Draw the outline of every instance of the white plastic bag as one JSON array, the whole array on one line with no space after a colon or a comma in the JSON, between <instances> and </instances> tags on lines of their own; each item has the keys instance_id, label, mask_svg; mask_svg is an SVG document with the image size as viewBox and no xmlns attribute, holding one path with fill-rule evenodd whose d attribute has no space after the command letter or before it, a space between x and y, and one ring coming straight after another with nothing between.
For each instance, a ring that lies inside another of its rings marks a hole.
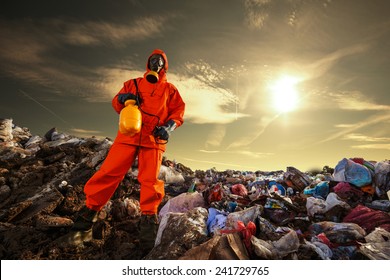
<instances>
[{"instance_id":1,"label":"white plastic bag","mask_svg":"<svg viewBox=\"0 0 390 280\"><path fill-rule=\"evenodd\" d=\"M254 222L257 217L261 214L260 206L256 205L241 211L231 213L227 216L226 225L225 229L231 229L229 230L235 229L238 221L244 222L245 226L250 221Z\"/></svg>"},{"instance_id":2,"label":"white plastic bag","mask_svg":"<svg viewBox=\"0 0 390 280\"><path fill-rule=\"evenodd\" d=\"M162 180L166 183L164 184L180 184L184 182L185 180L182 174L174 169L166 166L165 165L161 165L158 178L161 180Z\"/></svg>"},{"instance_id":3,"label":"white plastic bag","mask_svg":"<svg viewBox=\"0 0 390 280\"><path fill-rule=\"evenodd\" d=\"M201 193L196 192L192 192L192 193L187 192L179 195L170 199L162 208L159 213L160 221L164 215L170 212L177 213L184 213L196 207L201 207L205 208L206 207L206 203Z\"/></svg>"}]
</instances>

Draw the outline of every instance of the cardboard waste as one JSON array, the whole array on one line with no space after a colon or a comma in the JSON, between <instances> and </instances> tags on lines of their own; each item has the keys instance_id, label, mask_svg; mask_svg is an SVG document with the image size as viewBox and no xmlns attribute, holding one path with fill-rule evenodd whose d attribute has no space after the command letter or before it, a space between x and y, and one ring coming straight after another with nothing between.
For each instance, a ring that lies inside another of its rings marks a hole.
<instances>
[{"instance_id":1,"label":"cardboard waste","mask_svg":"<svg viewBox=\"0 0 390 280\"><path fill-rule=\"evenodd\" d=\"M327 167L315 173L302 171L290 166L284 171L254 171L232 170L218 171L214 168L194 171L180 163L164 158L159 176L165 183L166 195L159 209L159 227L155 246L144 259L223 260L273 259L296 260L321 260L390 259L390 160L375 162L357 158L342 158L334 168ZM140 216L138 171L136 161L128 172L109 202L101 210L91 232L80 233L71 240L67 238L77 213L84 204L83 186L95 171L99 169L112 143L110 138L81 138L59 132L53 127L43 136L32 135L28 128L16 126L11 119L0 119L0 259L103 259L141 259L138 226Z\"/></svg>"}]
</instances>

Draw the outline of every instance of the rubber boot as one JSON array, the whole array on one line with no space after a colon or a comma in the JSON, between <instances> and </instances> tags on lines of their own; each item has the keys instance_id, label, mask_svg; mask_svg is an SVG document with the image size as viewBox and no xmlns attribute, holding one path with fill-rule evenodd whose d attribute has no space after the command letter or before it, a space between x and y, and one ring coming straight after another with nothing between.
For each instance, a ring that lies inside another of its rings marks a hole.
<instances>
[{"instance_id":1,"label":"rubber boot","mask_svg":"<svg viewBox=\"0 0 390 280\"><path fill-rule=\"evenodd\" d=\"M157 236L158 226L158 219L156 214L152 215L148 215L142 214L140 220L139 229L140 229L139 233L140 247L142 251L142 255L145 256L154 248L156 236Z\"/></svg>"},{"instance_id":2,"label":"rubber boot","mask_svg":"<svg viewBox=\"0 0 390 280\"><path fill-rule=\"evenodd\" d=\"M92 227L94 223L97 219L97 211L94 211L84 206L79 212L70 231L66 234L55 240L55 243L60 244L65 244L78 246L82 244L87 241L93 240L92 231Z\"/></svg>"},{"instance_id":3,"label":"rubber boot","mask_svg":"<svg viewBox=\"0 0 390 280\"><path fill-rule=\"evenodd\" d=\"M97 211L92 210L88 207L84 206L80 211L76 219L72 228L70 228L74 231L87 231L91 230L94 222L96 222L97 218Z\"/></svg>"}]
</instances>

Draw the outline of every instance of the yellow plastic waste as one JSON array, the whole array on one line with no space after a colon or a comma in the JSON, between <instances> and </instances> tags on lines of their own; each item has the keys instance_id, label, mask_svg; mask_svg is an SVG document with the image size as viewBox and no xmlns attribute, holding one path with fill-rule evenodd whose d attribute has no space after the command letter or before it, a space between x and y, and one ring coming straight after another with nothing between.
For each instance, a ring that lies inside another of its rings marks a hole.
<instances>
[{"instance_id":1,"label":"yellow plastic waste","mask_svg":"<svg viewBox=\"0 0 390 280\"><path fill-rule=\"evenodd\" d=\"M122 134L132 136L140 132L142 123L142 118L141 113L137 105L135 100L128 100L125 102L125 106L121 111L119 117L119 130Z\"/></svg>"}]
</instances>

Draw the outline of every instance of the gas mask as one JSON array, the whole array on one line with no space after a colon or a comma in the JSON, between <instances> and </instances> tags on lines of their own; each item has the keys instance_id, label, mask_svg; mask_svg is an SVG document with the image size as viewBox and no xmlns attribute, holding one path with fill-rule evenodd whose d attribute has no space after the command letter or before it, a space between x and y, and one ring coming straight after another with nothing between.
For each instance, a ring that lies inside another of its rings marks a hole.
<instances>
[{"instance_id":1,"label":"gas mask","mask_svg":"<svg viewBox=\"0 0 390 280\"><path fill-rule=\"evenodd\" d=\"M164 64L164 60L162 56L158 54L155 54L151 56L149 60L149 67L150 71L147 73L146 78L148 82L153 84L158 82L159 77L158 73L159 73L162 68L163 70Z\"/></svg>"}]
</instances>

